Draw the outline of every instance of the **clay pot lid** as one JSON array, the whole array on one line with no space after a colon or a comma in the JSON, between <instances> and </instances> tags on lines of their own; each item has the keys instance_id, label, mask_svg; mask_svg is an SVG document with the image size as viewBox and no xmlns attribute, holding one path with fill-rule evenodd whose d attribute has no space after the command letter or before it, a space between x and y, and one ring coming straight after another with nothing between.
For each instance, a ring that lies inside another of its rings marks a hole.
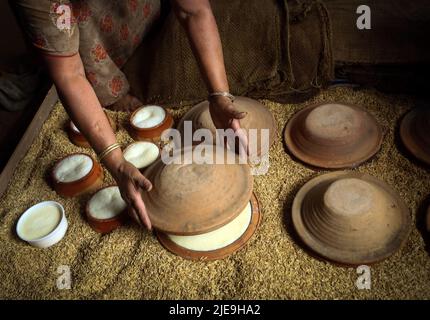
<instances>
[{"instance_id":1,"label":"clay pot lid","mask_svg":"<svg viewBox=\"0 0 430 320\"><path fill-rule=\"evenodd\" d=\"M369 175L355 172L334 172L316 177L307 183L301 188L293 202L292 215L293 223L297 233L307 246L321 256L331 261L347 265L369 264L380 261L388 257L398 250L406 240L410 230L411 220L408 209L395 191L385 183Z\"/></svg>"},{"instance_id":2,"label":"clay pot lid","mask_svg":"<svg viewBox=\"0 0 430 320\"><path fill-rule=\"evenodd\" d=\"M312 166L329 169L350 168L355 167L369 159L378 152L382 144L383 135L382 130L373 116L361 107L342 103L332 102L308 106L296 113L287 124L284 133L285 144L293 155L303 162Z\"/></svg>"},{"instance_id":3,"label":"clay pot lid","mask_svg":"<svg viewBox=\"0 0 430 320\"><path fill-rule=\"evenodd\" d=\"M414 108L405 115L401 122L400 129L400 136L403 143L411 154L428 165L430 165L430 108Z\"/></svg>"},{"instance_id":4,"label":"clay pot lid","mask_svg":"<svg viewBox=\"0 0 430 320\"><path fill-rule=\"evenodd\" d=\"M153 184L151 191L141 194L154 228L166 233L180 235L193 235L205 233L216 229L231 221L239 214L251 197L253 181L249 166L245 164L198 164L191 158L193 147L187 147L179 151L174 160L181 156L190 160L187 164L174 164L173 160L167 165L163 162L163 158L159 159L145 171L145 175ZM213 146L212 156L217 155L235 157L237 162L237 155L219 147Z\"/></svg>"},{"instance_id":5,"label":"clay pot lid","mask_svg":"<svg viewBox=\"0 0 430 320\"><path fill-rule=\"evenodd\" d=\"M257 136L258 142L257 155L261 155L261 150L264 148L260 145L261 137L261 129L269 129L269 143L267 150L276 141L276 123L273 115L270 110L258 101L245 97L237 97L233 103L238 111L247 112L246 118L240 120L241 129L242 128L246 130L251 129L258 129ZM183 135L184 129L184 120L192 121L192 125L193 131L202 128L210 129L214 135L216 129L210 116L209 107L209 103L207 100L198 104L188 111L180 121L178 125L178 129Z\"/></svg>"}]
</instances>

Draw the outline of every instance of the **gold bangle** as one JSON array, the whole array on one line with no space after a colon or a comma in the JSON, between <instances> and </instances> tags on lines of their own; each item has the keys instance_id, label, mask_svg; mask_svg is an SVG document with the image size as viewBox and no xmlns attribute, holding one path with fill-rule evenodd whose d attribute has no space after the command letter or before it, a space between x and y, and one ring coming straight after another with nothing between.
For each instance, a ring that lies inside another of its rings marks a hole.
<instances>
[{"instance_id":1,"label":"gold bangle","mask_svg":"<svg viewBox=\"0 0 430 320\"><path fill-rule=\"evenodd\" d=\"M117 143L114 143L103 150L98 156L100 162L109 154L113 151L119 148L121 148L121 144Z\"/></svg>"},{"instance_id":2,"label":"gold bangle","mask_svg":"<svg viewBox=\"0 0 430 320\"><path fill-rule=\"evenodd\" d=\"M213 92L209 94L208 99L209 100L211 99L209 98L220 96L226 97L230 99L232 103L233 101L234 103L235 97L236 96L234 96L228 92L227 92L221 91L223 92Z\"/></svg>"}]
</instances>

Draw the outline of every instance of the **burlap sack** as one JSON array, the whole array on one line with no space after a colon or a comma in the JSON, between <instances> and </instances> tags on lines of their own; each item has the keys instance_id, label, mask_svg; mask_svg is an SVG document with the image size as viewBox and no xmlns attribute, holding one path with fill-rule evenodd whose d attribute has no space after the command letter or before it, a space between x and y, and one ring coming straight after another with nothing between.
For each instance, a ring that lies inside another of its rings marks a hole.
<instances>
[{"instance_id":1,"label":"burlap sack","mask_svg":"<svg viewBox=\"0 0 430 320\"><path fill-rule=\"evenodd\" d=\"M330 44L330 31L327 12L319 1L253 0L219 0L211 2L221 36L226 66L231 92L237 95L244 95L256 98L268 98L278 101L286 101L304 93L309 94L328 82L333 72ZM173 13L172 11L159 27L145 40L125 67L125 72L130 82L133 93L145 103L161 103L165 104L192 103L205 99L207 92L185 34ZM294 36L290 36L293 30Z\"/></svg>"},{"instance_id":2,"label":"burlap sack","mask_svg":"<svg viewBox=\"0 0 430 320\"><path fill-rule=\"evenodd\" d=\"M430 43L429 39L430 21L430 5L428 0L395 0L391 1L369 0L364 2L360 0L323 0L329 12L333 33L333 53L336 66L336 76L362 85L375 87L381 90L398 93L403 92L421 94L430 91L430 83L427 78L430 73ZM355 24L359 15L356 8L363 4L367 5L371 10L371 30L359 30Z\"/></svg>"}]
</instances>

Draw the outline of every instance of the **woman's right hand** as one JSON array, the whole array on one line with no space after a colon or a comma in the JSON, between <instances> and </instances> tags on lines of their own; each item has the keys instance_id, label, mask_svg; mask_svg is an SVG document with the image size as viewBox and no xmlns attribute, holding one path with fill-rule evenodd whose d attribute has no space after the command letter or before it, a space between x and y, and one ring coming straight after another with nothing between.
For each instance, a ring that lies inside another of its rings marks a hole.
<instances>
[{"instance_id":1,"label":"woman's right hand","mask_svg":"<svg viewBox=\"0 0 430 320\"><path fill-rule=\"evenodd\" d=\"M121 193L122 197L127 204L129 215L133 218L140 224L145 226L149 230L153 229L144 203L141 196L142 192L149 191L152 189L152 183L145 177L142 174L137 168L127 161L124 158L111 173L113 177L116 181Z\"/></svg>"}]
</instances>

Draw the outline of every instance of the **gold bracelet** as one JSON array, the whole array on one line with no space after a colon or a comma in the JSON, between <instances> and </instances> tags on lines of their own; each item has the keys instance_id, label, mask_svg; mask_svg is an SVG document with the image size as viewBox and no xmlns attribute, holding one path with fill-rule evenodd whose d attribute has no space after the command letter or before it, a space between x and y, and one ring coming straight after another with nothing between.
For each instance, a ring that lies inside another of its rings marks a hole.
<instances>
[{"instance_id":1,"label":"gold bracelet","mask_svg":"<svg viewBox=\"0 0 430 320\"><path fill-rule=\"evenodd\" d=\"M210 98L220 96L226 97L230 99L232 103L233 101L234 103L235 97L233 95L228 92L212 92L214 93L210 93L208 97L208 100L210 100Z\"/></svg>"},{"instance_id":2,"label":"gold bracelet","mask_svg":"<svg viewBox=\"0 0 430 320\"><path fill-rule=\"evenodd\" d=\"M98 156L98 158L100 162L109 154L113 151L119 148L121 148L121 144L117 143L114 143L103 150Z\"/></svg>"}]
</instances>

